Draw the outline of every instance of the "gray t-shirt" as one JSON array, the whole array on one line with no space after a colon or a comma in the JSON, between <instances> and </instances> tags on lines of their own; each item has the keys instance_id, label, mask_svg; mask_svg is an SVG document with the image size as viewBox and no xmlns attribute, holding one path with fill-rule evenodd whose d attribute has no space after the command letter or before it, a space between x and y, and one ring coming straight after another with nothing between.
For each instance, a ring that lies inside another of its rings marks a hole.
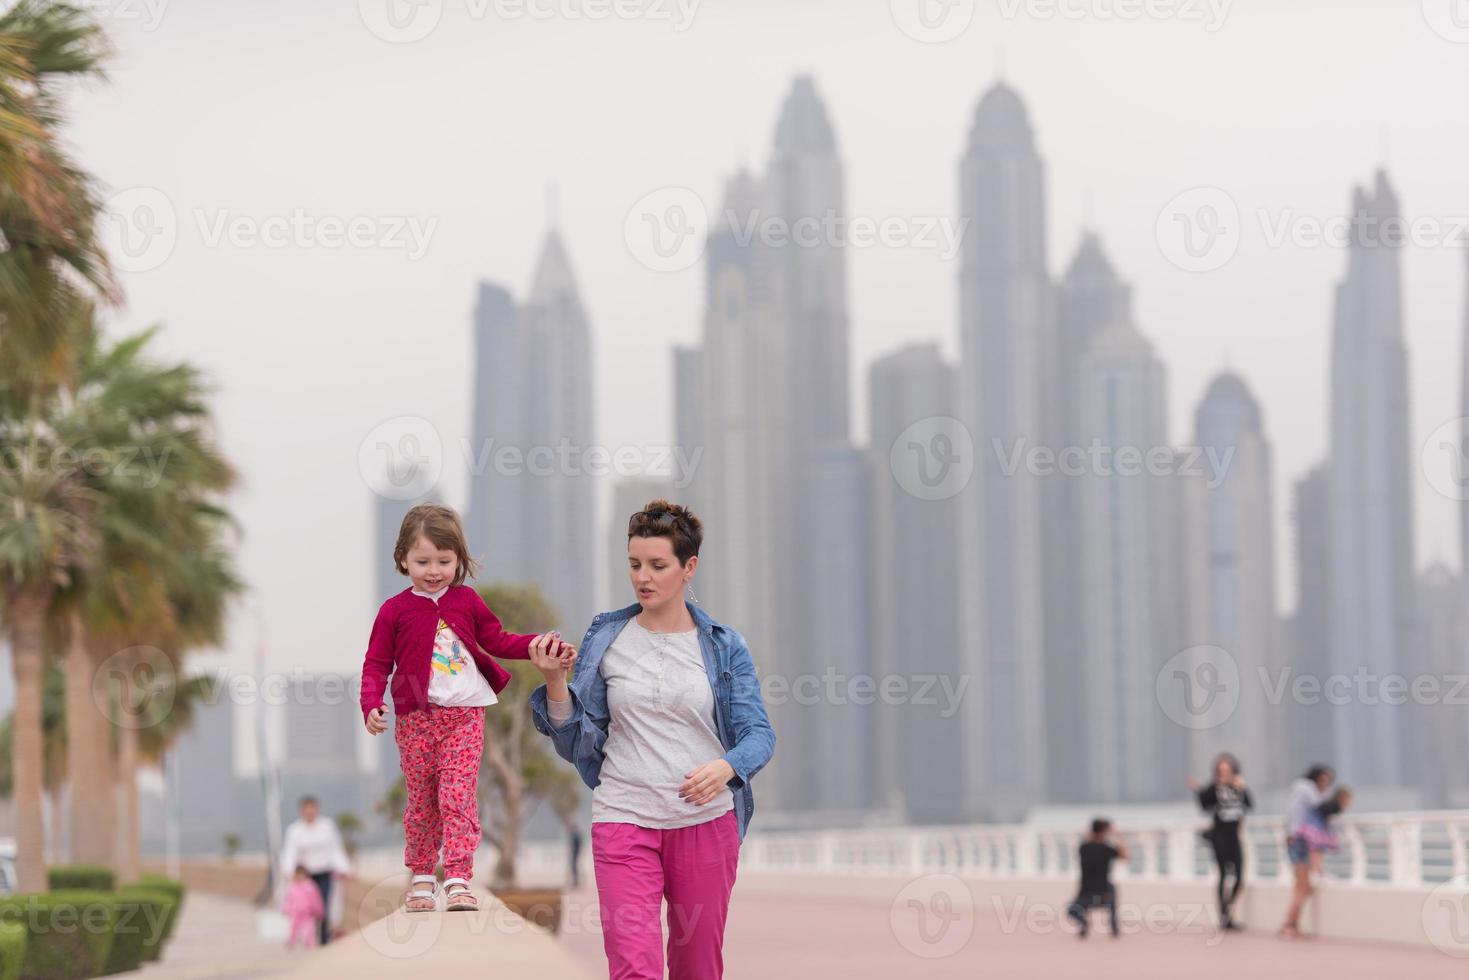
<instances>
[{"instance_id":1,"label":"gray t-shirt","mask_svg":"<svg viewBox=\"0 0 1469 980\"><path fill-rule=\"evenodd\" d=\"M670 829L698 824L721 816L733 808L733 795L726 785L710 801L700 807L679 798L678 791L687 773L699 765L722 757L726 753L717 735L713 695L700 650L697 629L679 633L655 633L644 628L633 617L604 654L598 668L607 686L609 722L599 783L593 793L592 822L624 822L655 829ZM557 724L558 702L549 702L551 720ZM569 717L570 702L564 702L564 709Z\"/></svg>"}]
</instances>

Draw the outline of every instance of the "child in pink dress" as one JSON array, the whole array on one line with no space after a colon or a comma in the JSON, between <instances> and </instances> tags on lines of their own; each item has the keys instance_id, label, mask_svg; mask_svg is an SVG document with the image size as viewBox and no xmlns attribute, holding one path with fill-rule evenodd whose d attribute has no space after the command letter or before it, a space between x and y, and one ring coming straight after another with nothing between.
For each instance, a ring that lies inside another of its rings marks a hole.
<instances>
[{"instance_id":1,"label":"child in pink dress","mask_svg":"<svg viewBox=\"0 0 1469 980\"><path fill-rule=\"evenodd\" d=\"M298 944L303 948L310 948L317 944L318 924L325 913L320 891L304 865L297 865L293 878L284 895L282 910L290 922L290 930L286 945L289 949Z\"/></svg>"}]
</instances>

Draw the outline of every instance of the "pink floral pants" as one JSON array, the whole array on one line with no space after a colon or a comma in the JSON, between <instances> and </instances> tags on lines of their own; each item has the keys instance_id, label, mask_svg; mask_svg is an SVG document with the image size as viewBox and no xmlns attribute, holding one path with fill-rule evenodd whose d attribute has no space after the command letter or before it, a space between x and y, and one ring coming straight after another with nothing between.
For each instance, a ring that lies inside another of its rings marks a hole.
<instances>
[{"instance_id":1,"label":"pink floral pants","mask_svg":"<svg viewBox=\"0 0 1469 980\"><path fill-rule=\"evenodd\" d=\"M406 790L405 828L405 863L414 875L433 875L441 850L446 878L472 878L474 853L481 839L477 794L477 780L483 745L484 707L447 707L431 704L424 709L396 716L395 733Z\"/></svg>"}]
</instances>

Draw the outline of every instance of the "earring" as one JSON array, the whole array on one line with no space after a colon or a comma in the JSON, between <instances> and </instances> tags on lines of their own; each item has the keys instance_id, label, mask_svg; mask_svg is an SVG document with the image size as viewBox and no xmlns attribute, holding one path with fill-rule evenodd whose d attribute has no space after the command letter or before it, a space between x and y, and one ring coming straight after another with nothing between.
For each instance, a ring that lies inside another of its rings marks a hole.
<instances>
[{"instance_id":1,"label":"earring","mask_svg":"<svg viewBox=\"0 0 1469 980\"><path fill-rule=\"evenodd\" d=\"M686 581L686 594L688 599L697 605L699 602L690 585Z\"/></svg>"}]
</instances>

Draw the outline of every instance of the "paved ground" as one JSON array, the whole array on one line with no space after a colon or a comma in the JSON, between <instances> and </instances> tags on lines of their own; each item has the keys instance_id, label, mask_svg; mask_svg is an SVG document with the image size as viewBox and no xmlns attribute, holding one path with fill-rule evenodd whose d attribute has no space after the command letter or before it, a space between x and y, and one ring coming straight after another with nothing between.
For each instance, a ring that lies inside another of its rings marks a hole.
<instances>
[{"instance_id":1,"label":"paved ground","mask_svg":"<svg viewBox=\"0 0 1469 980\"><path fill-rule=\"evenodd\" d=\"M931 980L1043 978L1103 980L1283 978L1347 980L1460 980L1469 974L1469 961L1429 950L1322 940L1284 941L1262 933L1220 935L1207 925L1150 929L1140 923L1126 924L1118 941L1096 931L1084 942L1050 920L1009 921L991 911L945 926L943 909L894 908L892 903L863 898L809 898L762 889L756 880L743 880L736 887L726 939L726 974L733 980L814 980L826 977L861 980L920 975ZM408 917L398 913L322 951L290 953L256 936L255 909L240 901L193 892L164 961L127 976L153 980L286 976L367 978L453 965L505 977L590 978L606 976L594 890L585 887L567 895L562 935L555 940L486 901L485 911Z\"/></svg>"},{"instance_id":2,"label":"paved ground","mask_svg":"<svg viewBox=\"0 0 1469 980\"><path fill-rule=\"evenodd\" d=\"M1347 980L1462 980L1469 975L1469 961L1430 950L1319 940L1285 941L1266 933L1219 934L1210 926L1148 930L1142 923L1123 924L1124 936L1114 941L1102 930L1081 941L1067 928L1044 920L1006 923L995 913L976 912L970 929L944 929L939 918L930 914L921 934L917 909L893 909L891 904L868 899L810 898L771 893L741 881L734 892L725 943L725 971L732 980L814 980L833 976L849 980L886 980L917 975L929 980L1019 980L1023 978L1106 980L1281 978ZM562 939L568 949L606 976L599 932L577 926L573 917ZM585 888L567 897L569 911L595 903L595 891Z\"/></svg>"}]
</instances>

